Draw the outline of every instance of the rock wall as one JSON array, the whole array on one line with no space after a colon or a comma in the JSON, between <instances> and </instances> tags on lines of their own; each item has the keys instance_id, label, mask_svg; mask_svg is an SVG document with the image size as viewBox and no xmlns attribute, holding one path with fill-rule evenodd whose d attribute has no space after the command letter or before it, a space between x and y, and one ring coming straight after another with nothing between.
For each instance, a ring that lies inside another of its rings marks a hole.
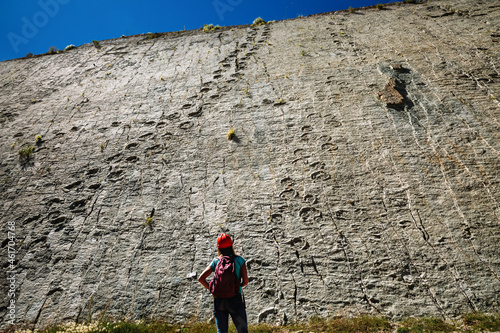
<instances>
[{"instance_id":1,"label":"rock wall","mask_svg":"<svg viewBox=\"0 0 500 333\"><path fill-rule=\"evenodd\" d=\"M394 317L417 315L453 317L470 311L500 311L499 153L500 77L500 4L493 0L456 0L386 6L384 10L369 7L352 13L344 11L262 25L227 28L208 33L200 31L139 36L101 41L98 50L92 43L62 53L0 62L1 248L0 291L1 326L6 326L14 312L16 321L44 325L65 320L84 320L105 315L124 318L210 319L212 298L195 279L216 255L215 239L222 230L234 235L236 251L247 259L251 284L245 289L249 320L283 323L319 315L374 313ZM235 134L230 141L226 136L232 128Z\"/></svg>"}]
</instances>

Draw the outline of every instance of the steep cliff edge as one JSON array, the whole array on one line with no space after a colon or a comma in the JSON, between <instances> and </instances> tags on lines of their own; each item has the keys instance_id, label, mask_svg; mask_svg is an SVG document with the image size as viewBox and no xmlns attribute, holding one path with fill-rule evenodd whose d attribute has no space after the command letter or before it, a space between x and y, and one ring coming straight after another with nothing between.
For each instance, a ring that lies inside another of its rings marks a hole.
<instances>
[{"instance_id":1,"label":"steep cliff edge","mask_svg":"<svg viewBox=\"0 0 500 333\"><path fill-rule=\"evenodd\" d=\"M101 41L99 51L91 43L63 53L0 63L1 245L0 293L7 296L12 285L16 295L0 298L1 327L9 323L9 302L14 301L16 321L37 322L40 326L54 321L81 319L106 314L131 318L164 317L173 320L211 317L211 297L195 279L215 255L215 239L222 229L235 237L236 250L247 259L251 281L245 291L250 321L280 322L335 313L378 313L395 317L407 315L440 315L449 318L468 311L500 311L500 189L499 185L500 7L497 1L454 0L389 6L386 10L366 9L354 13L342 12L207 33L201 31ZM9 272L9 253L14 253L16 275ZM235 129L232 140L227 139L228 130Z\"/></svg>"}]
</instances>

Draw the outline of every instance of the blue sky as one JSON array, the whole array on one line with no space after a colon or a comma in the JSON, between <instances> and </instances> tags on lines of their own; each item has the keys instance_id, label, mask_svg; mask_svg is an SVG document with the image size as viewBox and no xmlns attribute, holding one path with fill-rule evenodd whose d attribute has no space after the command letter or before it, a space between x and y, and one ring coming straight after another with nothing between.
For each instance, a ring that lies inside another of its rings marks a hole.
<instances>
[{"instance_id":1,"label":"blue sky","mask_svg":"<svg viewBox=\"0 0 500 333\"><path fill-rule=\"evenodd\" d=\"M45 53L52 46L63 50L69 43L77 46L97 40L101 40L150 32L162 32L197 29L208 23L225 26L252 23L255 18L260 17L266 20L279 20L343 9L360 7L395 1L357 0L338 1L334 0L229 0L162 0L122 1L91 0L5 0L0 2L0 61L22 57L29 52L36 54Z\"/></svg>"}]
</instances>

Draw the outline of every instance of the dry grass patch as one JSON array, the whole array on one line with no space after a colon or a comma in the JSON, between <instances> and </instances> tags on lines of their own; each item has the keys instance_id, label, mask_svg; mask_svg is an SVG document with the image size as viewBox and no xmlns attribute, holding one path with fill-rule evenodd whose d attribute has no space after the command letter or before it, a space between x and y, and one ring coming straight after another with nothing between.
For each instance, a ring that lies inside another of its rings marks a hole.
<instances>
[{"instance_id":1,"label":"dry grass patch","mask_svg":"<svg viewBox=\"0 0 500 333\"><path fill-rule=\"evenodd\" d=\"M375 316L363 315L351 318L345 317L324 318L318 317L312 317L309 322L299 323L294 323L284 326L277 326L269 324L249 324L249 333L294 333L298 332L347 333L359 332L364 333L386 332L409 333L440 332L500 332L500 314L489 315L477 313L475 314L466 314L462 318L452 322L448 322L437 318L407 318L397 322L393 322L381 316ZM98 322L88 323L67 323L49 326L45 328L33 330L18 326L11 326L4 329L2 333L171 333L216 333L215 323L198 322L190 321L184 324L172 324L161 320L139 321L109 321L103 320ZM229 332L236 333L234 325L230 324Z\"/></svg>"}]
</instances>

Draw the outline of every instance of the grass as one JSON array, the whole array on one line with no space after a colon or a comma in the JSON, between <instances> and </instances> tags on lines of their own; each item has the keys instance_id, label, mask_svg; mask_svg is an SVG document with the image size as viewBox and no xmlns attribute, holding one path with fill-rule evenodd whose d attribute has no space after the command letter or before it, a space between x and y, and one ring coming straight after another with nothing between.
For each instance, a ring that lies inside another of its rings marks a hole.
<instances>
[{"instance_id":1,"label":"grass","mask_svg":"<svg viewBox=\"0 0 500 333\"><path fill-rule=\"evenodd\" d=\"M35 139L35 143L37 146L41 145L42 141L42 137L41 135L37 135Z\"/></svg>"},{"instance_id":2,"label":"grass","mask_svg":"<svg viewBox=\"0 0 500 333\"><path fill-rule=\"evenodd\" d=\"M227 136L227 138L228 140L232 140L233 139L235 135L235 131L234 128L232 128L228 131Z\"/></svg>"},{"instance_id":3,"label":"grass","mask_svg":"<svg viewBox=\"0 0 500 333\"><path fill-rule=\"evenodd\" d=\"M58 49L54 46L52 46L48 49L47 54L54 54L58 52Z\"/></svg>"},{"instance_id":4,"label":"grass","mask_svg":"<svg viewBox=\"0 0 500 333\"><path fill-rule=\"evenodd\" d=\"M500 331L500 314L494 315L489 315L481 313L472 313L464 316L463 318L464 324L480 331L488 330L489 331Z\"/></svg>"},{"instance_id":5,"label":"grass","mask_svg":"<svg viewBox=\"0 0 500 333\"><path fill-rule=\"evenodd\" d=\"M148 40L157 38L161 35L157 33L148 33L146 40L147 38Z\"/></svg>"},{"instance_id":6,"label":"grass","mask_svg":"<svg viewBox=\"0 0 500 333\"><path fill-rule=\"evenodd\" d=\"M260 17L258 17L253 21L253 25L259 26L267 23L266 22L266 21Z\"/></svg>"},{"instance_id":7,"label":"grass","mask_svg":"<svg viewBox=\"0 0 500 333\"><path fill-rule=\"evenodd\" d=\"M449 323L444 322L442 319L436 318L410 318L402 321L402 326L399 327L397 331L398 333L423 332L455 332L455 326Z\"/></svg>"},{"instance_id":8,"label":"grass","mask_svg":"<svg viewBox=\"0 0 500 333\"><path fill-rule=\"evenodd\" d=\"M34 147L32 146L26 146L26 147L19 149L18 153L21 160L21 161L26 162L30 159L34 150Z\"/></svg>"},{"instance_id":9,"label":"grass","mask_svg":"<svg viewBox=\"0 0 500 333\"><path fill-rule=\"evenodd\" d=\"M500 314L490 315L478 313L480 314L465 314L462 318L452 322L446 322L437 318L407 318L397 322L392 322L385 318L380 316L361 315L357 317L341 317L325 318L314 316L310 318L309 322L291 324L284 326L279 326L261 323L249 325L249 333L276 333L307 332L339 333L356 332L366 333L375 332L419 333L430 332L496 332L500 330ZM35 333L56 333L60 332L69 333L165 333L173 332L188 333L216 333L216 328L214 323L190 321L183 324L174 324L161 320L113 321L102 320L90 323L71 323L52 325L41 329L37 329ZM34 331L19 326L5 328L3 333L34 333ZM235 327L231 324L228 332L236 333Z\"/></svg>"},{"instance_id":10,"label":"grass","mask_svg":"<svg viewBox=\"0 0 500 333\"><path fill-rule=\"evenodd\" d=\"M185 333L216 333L216 327L214 323L191 322L184 324L171 324L164 321L157 320L155 321L132 321L110 322L109 321L97 322L87 324L83 323L77 324L73 323L50 326L37 331L36 333L55 333L59 332L72 333L162 333L176 332ZM365 316L357 318L344 318L328 320L324 319L313 319L308 323L283 326L278 326L267 324L261 324L249 325L249 332L254 333L295 332L299 331L310 332L323 332L327 333L336 332L390 332L392 325L388 320L380 317L372 317ZM34 331L26 330L16 330L15 333L28 333ZM234 325L230 324L229 332L234 333L236 332Z\"/></svg>"},{"instance_id":11,"label":"grass","mask_svg":"<svg viewBox=\"0 0 500 333\"><path fill-rule=\"evenodd\" d=\"M206 33L210 33L209 32L217 30L217 29L221 29L222 28L218 25L214 26L213 24L205 24L202 30Z\"/></svg>"}]
</instances>

